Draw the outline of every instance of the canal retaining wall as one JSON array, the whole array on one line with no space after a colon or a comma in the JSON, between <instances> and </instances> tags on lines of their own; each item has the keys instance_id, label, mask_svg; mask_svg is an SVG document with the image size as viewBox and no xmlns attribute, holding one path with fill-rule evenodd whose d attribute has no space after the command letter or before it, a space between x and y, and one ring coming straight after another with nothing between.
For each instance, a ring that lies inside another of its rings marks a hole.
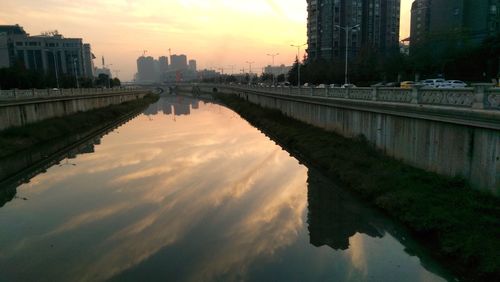
<instances>
[{"instance_id":1,"label":"canal retaining wall","mask_svg":"<svg viewBox=\"0 0 500 282\"><path fill-rule=\"evenodd\" d=\"M17 127L45 120L50 118L67 116L78 112L82 112L105 107L143 98L143 97L150 92L142 90L115 90L108 92L96 92L88 91L87 93L81 92L67 92L63 95L39 96L35 95L31 96L18 96L7 99L0 100L0 131L12 127Z\"/></svg>"},{"instance_id":2,"label":"canal retaining wall","mask_svg":"<svg viewBox=\"0 0 500 282\"><path fill-rule=\"evenodd\" d=\"M272 94L253 89L240 89L229 87L220 87L209 86L202 90L207 92L214 91L237 95L250 102L268 108L280 110L285 115L325 129L334 131L346 137L354 137L362 135L384 153L413 166L448 176L460 176L469 180L473 187L500 195L500 112L495 110L474 109L403 103L391 103L309 96Z\"/></svg>"}]
</instances>

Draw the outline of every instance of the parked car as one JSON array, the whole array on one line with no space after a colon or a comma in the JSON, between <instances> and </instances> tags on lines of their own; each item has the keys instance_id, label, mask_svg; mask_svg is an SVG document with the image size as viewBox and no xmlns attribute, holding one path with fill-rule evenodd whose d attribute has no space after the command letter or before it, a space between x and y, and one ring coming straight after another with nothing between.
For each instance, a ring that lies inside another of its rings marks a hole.
<instances>
[{"instance_id":1,"label":"parked car","mask_svg":"<svg viewBox=\"0 0 500 282\"><path fill-rule=\"evenodd\" d=\"M326 88L326 85L324 84L320 84L315 88L321 88L322 89Z\"/></svg>"},{"instance_id":2,"label":"parked car","mask_svg":"<svg viewBox=\"0 0 500 282\"><path fill-rule=\"evenodd\" d=\"M310 87L310 84L309 83L305 83L304 82L303 87Z\"/></svg>"},{"instance_id":3,"label":"parked car","mask_svg":"<svg viewBox=\"0 0 500 282\"><path fill-rule=\"evenodd\" d=\"M437 78L433 79L427 79L421 82L425 87L436 88L437 88L446 82L445 81L445 80L441 78Z\"/></svg>"},{"instance_id":4,"label":"parked car","mask_svg":"<svg viewBox=\"0 0 500 282\"><path fill-rule=\"evenodd\" d=\"M332 88L339 87L339 85L335 84L330 84L329 87Z\"/></svg>"},{"instance_id":5,"label":"parked car","mask_svg":"<svg viewBox=\"0 0 500 282\"><path fill-rule=\"evenodd\" d=\"M343 88L356 88L356 85L352 84L344 84L340 87Z\"/></svg>"},{"instance_id":6,"label":"parked car","mask_svg":"<svg viewBox=\"0 0 500 282\"><path fill-rule=\"evenodd\" d=\"M467 84L465 82L458 80L447 80L442 84L437 87L440 88L463 88L467 87Z\"/></svg>"},{"instance_id":7,"label":"parked car","mask_svg":"<svg viewBox=\"0 0 500 282\"><path fill-rule=\"evenodd\" d=\"M404 81L400 83L400 88L406 89L410 89L417 84L413 81Z\"/></svg>"},{"instance_id":8,"label":"parked car","mask_svg":"<svg viewBox=\"0 0 500 282\"><path fill-rule=\"evenodd\" d=\"M400 83L396 82L389 82L384 85L387 87L400 87Z\"/></svg>"}]
</instances>

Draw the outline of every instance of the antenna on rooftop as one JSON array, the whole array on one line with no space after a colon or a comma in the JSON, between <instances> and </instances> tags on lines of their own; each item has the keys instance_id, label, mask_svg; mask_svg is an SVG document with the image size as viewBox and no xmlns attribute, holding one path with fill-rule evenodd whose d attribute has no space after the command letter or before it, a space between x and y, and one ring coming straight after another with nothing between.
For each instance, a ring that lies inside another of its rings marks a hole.
<instances>
[{"instance_id":1,"label":"antenna on rooftop","mask_svg":"<svg viewBox=\"0 0 500 282\"><path fill-rule=\"evenodd\" d=\"M145 57L145 55L146 55L148 51L147 50L143 50L143 55L141 56Z\"/></svg>"}]
</instances>

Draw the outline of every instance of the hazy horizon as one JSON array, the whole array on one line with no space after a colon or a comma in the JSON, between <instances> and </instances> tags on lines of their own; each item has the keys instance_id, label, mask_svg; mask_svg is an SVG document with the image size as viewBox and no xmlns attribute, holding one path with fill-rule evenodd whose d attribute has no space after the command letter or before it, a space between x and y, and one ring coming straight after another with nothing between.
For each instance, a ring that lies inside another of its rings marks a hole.
<instances>
[{"instance_id":1,"label":"hazy horizon","mask_svg":"<svg viewBox=\"0 0 500 282\"><path fill-rule=\"evenodd\" d=\"M224 68L224 73L231 73L231 64L235 73L239 73L243 67L248 72L246 61L254 61L251 71L258 72L273 60L265 54L280 53L275 59L275 65L281 64L290 65L294 60L297 50L289 45L307 42L306 28L307 20L307 4L305 0L170 0L163 1L157 0L140 1L136 0L113 0L109 1L85 0L66 1L60 0L4 0L0 14L0 24L19 24L32 35L51 30L57 30L65 37L83 38L85 43L90 43L97 58L94 62L97 67L101 65L101 56L105 56L106 64L112 64L110 69L119 71L118 77L125 81L131 80L136 72L136 60L146 49L148 56L158 57L168 55L168 48L174 54L186 54L188 58L197 60L199 69L217 69ZM412 0L401 0L401 22L400 39L409 36L410 7Z\"/></svg>"}]
</instances>

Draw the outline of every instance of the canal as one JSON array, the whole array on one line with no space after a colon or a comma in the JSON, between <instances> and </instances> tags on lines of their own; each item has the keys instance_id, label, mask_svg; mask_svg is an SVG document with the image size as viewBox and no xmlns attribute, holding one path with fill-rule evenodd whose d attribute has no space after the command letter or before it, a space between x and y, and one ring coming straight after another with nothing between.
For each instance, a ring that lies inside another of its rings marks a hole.
<instances>
[{"instance_id":1,"label":"canal","mask_svg":"<svg viewBox=\"0 0 500 282\"><path fill-rule=\"evenodd\" d=\"M0 281L298 281L453 281L452 276L421 247L411 237L406 230L367 205L360 202L312 168L307 167L231 110L217 104L180 96L162 98L138 116L74 149L64 157L24 176L23 183L15 186L15 194L0 207Z\"/></svg>"}]
</instances>

